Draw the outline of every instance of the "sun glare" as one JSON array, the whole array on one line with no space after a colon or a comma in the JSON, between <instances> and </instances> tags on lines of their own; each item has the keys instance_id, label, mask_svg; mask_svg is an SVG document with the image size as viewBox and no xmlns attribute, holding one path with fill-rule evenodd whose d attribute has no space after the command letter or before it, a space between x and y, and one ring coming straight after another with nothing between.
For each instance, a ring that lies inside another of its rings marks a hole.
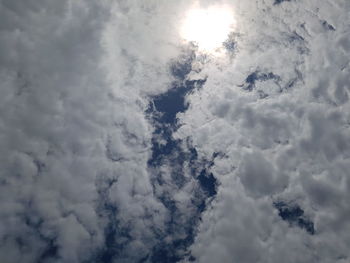
<instances>
[{"instance_id":1,"label":"sun glare","mask_svg":"<svg viewBox=\"0 0 350 263\"><path fill-rule=\"evenodd\" d=\"M205 9L201 8L194 8L188 11L185 17L180 31L181 37L185 40L189 42L194 42L198 47L202 51L211 53L221 47L223 42L227 39L230 32L232 32L235 22L231 8L227 6L211 6Z\"/></svg>"}]
</instances>

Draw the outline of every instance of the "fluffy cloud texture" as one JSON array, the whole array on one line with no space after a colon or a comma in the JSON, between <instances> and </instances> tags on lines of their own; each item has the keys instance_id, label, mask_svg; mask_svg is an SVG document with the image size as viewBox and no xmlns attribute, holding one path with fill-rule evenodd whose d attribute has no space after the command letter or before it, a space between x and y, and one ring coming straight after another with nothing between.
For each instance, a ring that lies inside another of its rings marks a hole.
<instances>
[{"instance_id":1,"label":"fluffy cloud texture","mask_svg":"<svg viewBox=\"0 0 350 263\"><path fill-rule=\"evenodd\" d=\"M224 156L216 161L213 171L220 184L216 200L204 214L197 237L191 249L198 262L279 262L283 257L283 262L347 262L349 258L347 246L350 237L349 212L349 170L350 166L349 93L349 1L328 2L308 1L289 1L274 5L269 1L244 1L231 2L237 9L238 32L235 38L237 46L232 58L218 62L214 60L202 71L209 77L202 90L189 97L190 109L181 116L182 127L178 132L179 137L189 136L203 155L222 152ZM272 204L280 201L299 205L315 225L315 234L311 235L281 219Z\"/></svg>"},{"instance_id":2,"label":"fluffy cloud texture","mask_svg":"<svg viewBox=\"0 0 350 263\"><path fill-rule=\"evenodd\" d=\"M248 1L229 0L225 1L203 0L200 5L225 4L232 6L237 24L235 31L229 36L222 56L202 55L195 48L181 41L178 32L183 15L192 5L191 1L73 0L56 1L52 0L26 1L1 0L0 5L0 166L0 262L177 262L181 261L210 262L331 262L349 262L350 219L350 125L349 79L350 71L350 2L346 0L330 1L305 0L277 1L270 0ZM174 100L182 106L175 109L161 103L165 94L173 94ZM285 216L277 204L297 208L304 213ZM176 120L164 118L171 109L178 115ZM313 226L313 231L307 231L306 222Z\"/></svg>"}]
</instances>

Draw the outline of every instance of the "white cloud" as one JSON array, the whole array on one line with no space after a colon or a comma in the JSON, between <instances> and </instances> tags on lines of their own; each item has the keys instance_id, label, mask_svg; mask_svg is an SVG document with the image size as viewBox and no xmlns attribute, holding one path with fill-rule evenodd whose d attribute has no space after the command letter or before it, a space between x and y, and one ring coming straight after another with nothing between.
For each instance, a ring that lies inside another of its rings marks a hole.
<instances>
[{"instance_id":1,"label":"white cloud","mask_svg":"<svg viewBox=\"0 0 350 263\"><path fill-rule=\"evenodd\" d=\"M347 1L334 2L300 1L290 1L273 6L271 1L236 3L237 20L239 31L235 38L237 48L231 61L211 61L202 69L209 78L202 89L189 97L190 109L181 116L182 125L177 134L178 139L189 136L202 155L208 156L215 152L222 152L224 157L216 160L213 171L220 183L218 195L210 209L204 213L198 235L192 247L192 253L197 258L196 262L279 262L283 256L284 262L345 262L350 257L344 245L349 239L348 208L345 201L348 197L349 181L346 171L349 164L349 96L348 80L350 55L346 39L349 33L348 18L349 5ZM291 227L279 217L272 203L277 199L290 200L298 203L315 224L315 235L311 236L297 227ZM322 21L327 21L335 30L325 28ZM268 74L272 72L277 79ZM262 91L266 96L261 97Z\"/></svg>"},{"instance_id":2,"label":"white cloud","mask_svg":"<svg viewBox=\"0 0 350 263\"><path fill-rule=\"evenodd\" d=\"M167 91L174 79L168 67L186 50L177 33L184 13L192 3L187 1L123 1L64 0L16 1L4 0L0 4L0 163L0 260L6 262L80 262L100 256L107 250L119 255L115 262L136 262L148 256L160 241L170 244L178 238L184 238L199 216L197 209L204 195L192 173L206 167L218 180L218 194L202 216L191 251L197 262L279 262L282 258L287 262L347 262L350 256L346 245L350 243L349 206L350 133L349 84L350 63L349 20L350 1L345 0L333 1L286 1L274 6L274 0L244 1L200 1L203 8L217 2L233 6L237 27L232 37L236 49L227 56L200 58L195 63L201 73L190 73L192 79L208 77L204 86L185 97L190 106L186 112L178 114L181 126L174 136L184 141L176 147L178 152L164 157L159 167L149 167L154 129L160 125L145 114L150 97ZM315 236L282 220L273 206L275 200L295 201L315 225ZM199 156L196 163L186 159L183 163L176 163L177 154L189 157L187 139L195 146ZM219 153L210 169L203 164L212 160L213 153ZM181 247L173 254L186 255L186 247ZM174 177L181 174L184 180L177 183ZM113 237L108 245L106 228ZM167 230L171 220L174 234ZM161 198L170 198L168 204ZM166 205L175 207L173 212Z\"/></svg>"},{"instance_id":3,"label":"white cloud","mask_svg":"<svg viewBox=\"0 0 350 263\"><path fill-rule=\"evenodd\" d=\"M53 262L81 262L104 249L105 230L110 220L118 221L121 228L132 228L131 239L136 239L126 246L123 257L139 259L145 256L156 241L151 227L161 229L164 223L165 208L153 195L147 164L150 154L150 142L153 129L148 122L144 113L148 103L146 96L168 90L171 79L168 68L169 60L180 54L179 41L175 41L177 13L184 5L154 1L141 4L137 1L2 1L0 5L1 20L0 43L0 74L2 95L0 101L1 158L1 206L0 219L4 227L0 231L0 260L6 262L36 262L49 259L47 253L49 241L58 248ZM100 211L106 203L119 208L117 214L109 215L109 211ZM116 242L122 242L123 237L116 234Z\"/></svg>"}]
</instances>

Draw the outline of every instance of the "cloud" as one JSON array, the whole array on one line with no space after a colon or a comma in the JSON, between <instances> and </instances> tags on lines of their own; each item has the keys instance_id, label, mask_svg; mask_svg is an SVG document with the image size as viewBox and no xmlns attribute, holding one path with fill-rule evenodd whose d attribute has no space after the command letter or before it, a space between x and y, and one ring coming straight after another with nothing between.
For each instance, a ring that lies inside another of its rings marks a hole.
<instances>
[{"instance_id":1,"label":"cloud","mask_svg":"<svg viewBox=\"0 0 350 263\"><path fill-rule=\"evenodd\" d=\"M220 57L203 56L193 44L184 44L178 36L178 28L184 13L193 3L186 1L119 1L67 0L13 1L3 0L0 5L0 166L0 262L176 262L184 260L200 262L279 262L282 258L287 262L347 262L350 257L347 246L350 241L349 219L350 211L348 204L350 188L349 105L349 1L330 1L219 1L233 7L237 26L226 42L226 54ZM199 4L209 6L217 1L207 0Z\"/></svg>"},{"instance_id":2,"label":"cloud","mask_svg":"<svg viewBox=\"0 0 350 263\"><path fill-rule=\"evenodd\" d=\"M246 154L243 158L243 164L240 164L240 169L241 169L238 173L241 179L242 183L248 191L252 194L257 196L262 195L270 195L282 190L283 189L283 185L287 183L283 174L275 174L277 173L272 165L264 158L262 153L255 152L250 154Z\"/></svg>"},{"instance_id":3,"label":"cloud","mask_svg":"<svg viewBox=\"0 0 350 263\"><path fill-rule=\"evenodd\" d=\"M209 77L201 90L189 96L189 110L181 115L181 127L176 134L177 138L190 138L200 154L205 155L221 152L221 157L216 159L212 170L219 183L218 194L211 206L203 215L203 222L191 250L196 262L278 262L282 254L285 262L345 262L349 257L343 244L349 240L349 226L346 222L349 210L343 202L348 196L348 177L344 172L349 163L348 92L349 51L346 43L342 44L349 29L344 21L348 21L346 15L349 5L344 1L337 3L324 2L321 6L316 0L305 3L296 1L280 2L277 6L271 1L259 1L255 3L236 3L237 27L239 31L234 37L236 44L233 58L208 61L202 70ZM288 220L278 215L273 203L279 200L295 203L305 213L304 224L308 220L315 225L314 235L310 235L303 224L288 224Z\"/></svg>"},{"instance_id":4,"label":"cloud","mask_svg":"<svg viewBox=\"0 0 350 263\"><path fill-rule=\"evenodd\" d=\"M0 231L0 259L5 262L82 262L86 260L98 260L111 254L111 261L116 255L125 260L137 260L145 256L157 241L153 229L163 229L166 213L163 204L154 196L147 165L151 149L152 128L144 113L148 105L148 95L166 91L172 78L167 65L179 52L178 43L174 41L176 10L175 5L158 2L140 4L135 1L59 1L27 1L23 2L1 1L0 59L1 63L1 152L1 221L3 226ZM120 247L114 244L115 250L109 247L108 234ZM168 17L171 22L159 23ZM169 13L175 11L174 17Z\"/></svg>"}]
</instances>

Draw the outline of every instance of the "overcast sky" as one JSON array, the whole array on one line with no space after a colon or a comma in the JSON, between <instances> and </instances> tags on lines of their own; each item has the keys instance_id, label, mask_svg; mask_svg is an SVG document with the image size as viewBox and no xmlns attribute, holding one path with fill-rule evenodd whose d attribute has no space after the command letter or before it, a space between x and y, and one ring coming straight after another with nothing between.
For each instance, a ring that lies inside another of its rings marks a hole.
<instances>
[{"instance_id":1,"label":"overcast sky","mask_svg":"<svg viewBox=\"0 0 350 263\"><path fill-rule=\"evenodd\" d=\"M349 263L350 257L350 0L47 0L0 0L0 263L111 263L134 262L171 263L175 262L226 263ZM199 43L185 41L181 35L186 14L195 7L204 10L217 6L230 9L235 22L218 53L202 49Z\"/></svg>"}]
</instances>

